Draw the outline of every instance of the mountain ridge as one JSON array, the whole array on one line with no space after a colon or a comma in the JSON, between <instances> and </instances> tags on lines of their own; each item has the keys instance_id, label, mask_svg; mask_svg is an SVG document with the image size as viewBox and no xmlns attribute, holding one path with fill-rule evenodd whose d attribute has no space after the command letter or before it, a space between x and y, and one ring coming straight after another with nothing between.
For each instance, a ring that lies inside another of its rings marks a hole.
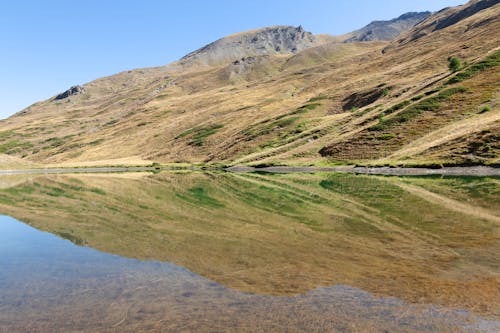
<instances>
[{"instance_id":1,"label":"mountain ridge","mask_svg":"<svg viewBox=\"0 0 500 333\"><path fill-rule=\"evenodd\" d=\"M244 57L274 54L293 54L316 44L316 39L312 33L306 31L300 26L296 27L288 26L273 26L237 33L221 38L198 49L182 57L178 62L183 65L191 65L195 64L208 65L217 65L222 63L234 61Z\"/></svg>"},{"instance_id":2,"label":"mountain ridge","mask_svg":"<svg viewBox=\"0 0 500 333\"><path fill-rule=\"evenodd\" d=\"M307 48L294 52L291 44L281 53L273 52L253 55L235 54L209 65L164 66L127 71L85 84L83 92L58 100L51 99L37 103L0 123L0 152L33 162L54 165L101 163L115 160L123 164L132 163L206 163L267 165L274 164L297 164L301 165L339 163L416 165L421 164L496 164L499 158L498 135L498 60L500 17L498 3L485 0L436 12L391 41L375 41L344 43L340 40L311 40L301 27L286 28L300 33L298 41L307 40ZM435 24L478 4L488 6L442 29L434 30ZM459 57L466 65L456 73L449 72L447 58ZM276 45L263 38L263 47ZM461 81L448 83L456 75ZM238 40L243 34L236 34L231 41ZM443 131L455 134L443 137Z\"/></svg>"},{"instance_id":3,"label":"mountain ridge","mask_svg":"<svg viewBox=\"0 0 500 333\"><path fill-rule=\"evenodd\" d=\"M213 42L207 44L198 49L188 53L178 60L166 65L169 70L180 71L189 69L189 67L204 66L216 66L239 62L243 63L249 59L254 59L264 56L281 54L286 55L295 54L305 49L342 40L345 43L357 42L356 37L351 35L368 29L371 25L380 23L384 26L390 23L411 20L424 15L431 12L407 12L394 19L385 21L374 21L362 28L351 33L342 36L322 35L314 35L310 32L304 30L302 26L292 27L294 26L279 25L260 28L239 32L220 38ZM244 52L251 47L244 44L241 39L257 39L264 36L263 43L267 42L267 47L260 47L265 52ZM63 92L57 94L53 99L62 99L74 95L79 94L85 89L84 85L76 85ZM264 37L275 32L282 32L281 36L288 35L292 37L289 41L285 38L269 39ZM230 54L224 54L224 50L217 50L221 44L225 44L221 49L227 49L227 44L237 48ZM398 34L411 28L412 24L407 22L406 26L399 29ZM386 40L388 38L378 37L370 40ZM287 47L282 48L280 44L285 44ZM213 52L214 49L220 52ZM351 37L346 39L346 35ZM20 110L21 113L26 110Z\"/></svg>"},{"instance_id":4,"label":"mountain ridge","mask_svg":"<svg viewBox=\"0 0 500 333\"><path fill-rule=\"evenodd\" d=\"M403 14L396 18L389 20L373 21L364 27L360 29L348 34L349 37L344 40L345 43L379 40L391 40L401 34L401 33L411 29L411 28L431 15L431 12L427 11L423 12L408 12Z\"/></svg>"}]
</instances>

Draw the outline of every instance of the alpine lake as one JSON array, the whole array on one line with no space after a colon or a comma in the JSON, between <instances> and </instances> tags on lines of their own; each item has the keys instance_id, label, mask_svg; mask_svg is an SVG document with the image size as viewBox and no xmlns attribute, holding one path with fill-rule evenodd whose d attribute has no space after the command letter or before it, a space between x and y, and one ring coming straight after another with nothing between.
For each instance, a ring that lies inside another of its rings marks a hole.
<instances>
[{"instance_id":1,"label":"alpine lake","mask_svg":"<svg viewBox=\"0 0 500 333\"><path fill-rule=\"evenodd\" d=\"M94 174L0 175L0 333L34 332L38 333L53 332L500 332L500 177L411 177L360 175L344 173L237 173L213 171L197 172L168 171L155 173L149 172Z\"/></svg>"}]
</instances>

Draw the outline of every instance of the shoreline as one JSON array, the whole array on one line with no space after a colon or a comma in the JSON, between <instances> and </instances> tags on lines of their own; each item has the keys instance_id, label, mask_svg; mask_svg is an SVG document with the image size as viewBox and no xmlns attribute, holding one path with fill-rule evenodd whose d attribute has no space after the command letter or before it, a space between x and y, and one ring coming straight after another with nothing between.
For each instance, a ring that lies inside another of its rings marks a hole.
<instances>
[{"instance_id":1,"label":"shoreline","mask_svg":"<svg viewBox=\"0 0 500 333\"><path fill-rule=\"evenodd\" d=\"M500 168L485 166L455 167L430 168L400 167L372 167L350 166L324 167L271 166L258 168L246 166L220 167L198 166L191 166L176 167L158 166L144 166L128 167L124 166L108 167L79 167L57 168L43 168L0 170L0 175L15 175L60 174L85 173L111 173L144 172L179 171L221 171L238 173L255 172L278 173L314 173L318 172L345 173L376 175L409 176L447 175L452 176L500 176Z\"/></svg>"},{"instance_id":2,"label":"shoreline","mask_svg":"<svg viewBox=\"0 0 500 333\"><path fill-rule=\"evenodd\" d=\"M375 167L353 166L325 167L296 167L278 166L258 168L245 166L243 167L233 167L225 169L231 172L257 172L280 173L295 173L299 172L306 173L322 172L343 173L378 175L409 176L445 175L456 176L500 176L500 168L485 166L455 167L430 168L400 167Z\"/></svg>"}]
</instances>

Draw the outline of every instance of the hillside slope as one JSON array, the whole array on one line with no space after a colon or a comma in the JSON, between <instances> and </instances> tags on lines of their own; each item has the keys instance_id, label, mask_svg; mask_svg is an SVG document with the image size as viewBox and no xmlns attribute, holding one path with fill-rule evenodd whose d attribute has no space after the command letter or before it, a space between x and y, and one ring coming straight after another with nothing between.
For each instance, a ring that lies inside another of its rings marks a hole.
<instances>
[{"instance_id":1,"label":"hillside slope","mask_svg":"<svg viewBox=\"0 0 500 333\"><path fill-rule=\"evenodd\" d=\"M128 71L88 83L61 98L53 98L33 105L0 123L0 152L38 163L77 165L117 160L122 164L135 164L143 162L171 162L241 164L304 164L347 163L376 164L499 164L500 111L498 106L499 86L500 6L497 1L483 0L434 13L392 41L379 41L344 43L311 35L299 27L274 27L230 36L192 53L176 63L166 66ZM452 56L460 58L466 65L456 73L449 71L447 59Z\"/></svg>"},{"instance_id":2,"label":"hillside slope","mask_svg":"<svg viewBox=\"0 0 500 333\"><path fill-rule=\"evenodd\" d=\"M379 40L391 40L399 35L403 32L409 30L418 23L431 15L431 12L408 12L394 19L386 21L375 21L360 29L349 34L349 37L343 41L349 43L352 42L357 42Z\"/></svg>"}]
</instances>

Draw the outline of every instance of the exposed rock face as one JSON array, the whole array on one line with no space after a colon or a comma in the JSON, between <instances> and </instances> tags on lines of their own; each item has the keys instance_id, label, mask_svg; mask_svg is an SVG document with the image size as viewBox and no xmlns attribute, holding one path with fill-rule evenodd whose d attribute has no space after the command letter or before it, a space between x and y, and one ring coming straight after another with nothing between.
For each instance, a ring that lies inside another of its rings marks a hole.
<instances>
[{"instance_id":1,"label":"exposed rock face","mask_svg":"<svg viewBox=\"0 0 500 333\"><path fill-rule=\"evenodd\" d=\"M84 92L84 88L82 86L76 85L78 86L73 86L64 92L57 95L54 99L55 100L59 100L64 99L71 96L81 94Z\"/></svg>"},{"instance_id":2,"label":"exposed rock face","mask_svg":"<svg viewBox=\"0 0 500 333\"><path fill-rule=\"evenodd\" d=\"M386 21L375 21L360 29L352 33L353 36L343 41L347 43L378 40L391 40L403 32L409 30L424 19L431 15L431 12L414 12L406 13L394 19Z\"/></svg>"},{"instance_id":3,"label":"exposed rock face","mask_svg":"<svg viewBox=\"0 0 500 333\"><path fill-rule=\"evenodd\" d=\"M259 56L247 56L232 62L225 67L221 72L223 73L225 79L231 80L238 79L251 80L260 78L264 77L273 71L272 61L272 57L268 55L263 55Z\"/></svg>"},{"instance_id":4,"label":"exposed rock face","mask_svg":"<svg viewBox=\"0 0 500 333\"><path fill-rule=\"evenodd\" d=\"M195 64L204 65L214 65L232 62L246 57L263 55L280 54L293 54L310 47L316 45L316 39L313 34L304 30L301 26L297 27L287 26L274 26L241 33L222 38L195 51L187 55L180 60L180 64L187 65Z\"/></svg>"},{"instance_id":5,"label":"exposed rock face","mask_svg":"<svg viewBox=\"0 0 500 333\"><path fill-rule=\"evenodd\" d=\"M240 75L245 73L254 69L255 65L260 64L263 60L267 60L268 56L266 54L265 56L255 57L257 56L252 56L244 57L231 63L228 67L230 68L232 73L236 75Z\"/></svg>"}]
</instances>

